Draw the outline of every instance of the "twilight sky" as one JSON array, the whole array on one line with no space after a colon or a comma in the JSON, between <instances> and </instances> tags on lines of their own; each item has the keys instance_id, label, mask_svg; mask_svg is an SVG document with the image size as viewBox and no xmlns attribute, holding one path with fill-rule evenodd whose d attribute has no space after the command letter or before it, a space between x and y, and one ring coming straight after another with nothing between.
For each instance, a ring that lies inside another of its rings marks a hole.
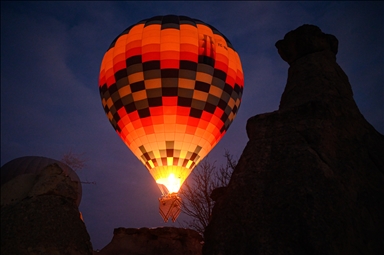
<instances>
[{"instance_id":1,"label":"twilight sky","mask_svg":"<svg viewBox=\"0 0 384 255\"><path fill-rule=\"evenodd\" d=\"M286 83L288 66L279 56L274 44L288 32L304 24L317 25L325 33L332 34L339 39L338 63L348 76L354 93L354 98L362 114L380 133L384 134L384 52L384 2L355 2L341 1L311 2L227 1L219 2L200 1L152 2L148 1L72 2L59 1L49 2L1 2L1 166L15 158L25 156L42 156L60 160L65 153L83 154L86 164L85 168L77 172L82 181L96 182L96 185L84 184L82 200L80 207L94 249L101 249L111 241L114 228L174 226L178 227L186 217L181 215L176 223L164 223L158 212L158 198L161 193L148 171L125 145L115 132L104 113L99 95L98 80L101 60L113 39L126 28L143 19L166 14L184 15L201 20L215 27L229 39L241 58L245 82L242 103L237 116L225 136L207 157L211 161L224 162L223 153L228 150L235 158L239 158L248 140L245 131L247 119L255 115L277 110Z\"/></svg>"}]
</instances>

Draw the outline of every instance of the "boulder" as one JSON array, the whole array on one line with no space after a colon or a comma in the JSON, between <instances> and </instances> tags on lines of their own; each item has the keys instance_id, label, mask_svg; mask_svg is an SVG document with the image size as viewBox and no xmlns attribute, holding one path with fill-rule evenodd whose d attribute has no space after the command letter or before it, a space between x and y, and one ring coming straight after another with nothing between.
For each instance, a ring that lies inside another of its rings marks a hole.
<instances>
[{"instance_id":1,"label":"boulder","mask_svg":"<svg viewBox=\"0 0 384 255\"><path fill-rule=\"evenodd\" d=\"M354 101L351 87L347 76L336 62L337 39L333 36L323 34L319 28L309 25L305 25L289 33L276 45L282 58L290 64L287 82L278 111L257 115L248 120L246 129L249 140L238 162L225 193L217 198L210 222L204 233L205 241L202 254L212 255L219 254L261 254L381 254L384 249L384 156L384 136L365 120Z\"/></svg>"},{"instance_id":2,"label":"boulder","mask_svg":"<svg viewBox=\"0 0 384 255\"><path fill-rule=\"evenodd\" d=\"M202 236L197 233L196 231L189 229L170 227L150 228L116 228L114 231L114 235L112 240L108 245L98 252L95 252L94 255L113 255L117 254L124 255L181 255L179 254L188 255L201 255L202 245Z\"/></svg>"},{"instance_id":3,"label":"boulder","mask_svg":"<svg viewBox=\"0 0 384 255\"><path fill-rule=\"evenodd\" d=\"M291 64L296 60L304 56L312 53L317 52L328 50L332 52L335 57L338 51L338 42L337 38L333 35L323 33L319 27L313 25L305 24L290 32L285 35L283 40L277 41L275 45L281 58L288 63Z\"/></svg>"}]
</instances>

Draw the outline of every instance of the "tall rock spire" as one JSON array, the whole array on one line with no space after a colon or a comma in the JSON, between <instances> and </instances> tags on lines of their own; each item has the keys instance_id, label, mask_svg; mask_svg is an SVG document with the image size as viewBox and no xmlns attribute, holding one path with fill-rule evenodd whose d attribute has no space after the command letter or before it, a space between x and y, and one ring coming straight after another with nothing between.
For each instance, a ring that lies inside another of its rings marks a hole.
<instances>
[{"instance_id":1,"label":"tall rock spire","mask_svg":"<svg viewBox=\"0 0 384 255\"><path fill-rule=\"evenodd\" d=\"M278 111L257 115L247 121L247 132L249 140L237 165L225 193L217 199L213 212L212 219L204 233L205 239L203 254L348 254L380 254L384 249L384 218L383 214L384 202L384 136L378 132L365 120L354 101L351 86L346 75L336 62L338 42L334 36L325 34L317 27L312 25L304 25L285 35L284 39L277 42L276 46L282 59L289 63L288 79Z\"/></svg>"}]
</instances>

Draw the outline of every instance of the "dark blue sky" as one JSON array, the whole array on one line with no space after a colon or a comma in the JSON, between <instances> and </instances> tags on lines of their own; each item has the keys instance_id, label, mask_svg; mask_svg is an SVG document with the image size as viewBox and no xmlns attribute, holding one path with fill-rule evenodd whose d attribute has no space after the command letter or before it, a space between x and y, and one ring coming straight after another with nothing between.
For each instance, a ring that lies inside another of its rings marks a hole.
<instances>
[{"instance_id":1,"label":"dark blue sky","mask_svg":"<svg viewBox=\"0 0 384 255\"><path fill-rule=\"evenodd\" d=\"M311 2L228 1L132 2L88 2L7 2L1 1L1 166L14 158L30 155L50 157L59 160L68 151L82 155L88 165L77 173L83 181L94 181L97 185L83 185L83 198L80 206L94 249L100 249L109 243L113 235L113 229L119 227L138 227L178 226L185 217L179 216L179 222L164 224L158 212L158 198L161 194L155 182L145 168L120 139L108 121L102 108L98 88L99 69L103 55L114 38L127 27L143 19L168 14L184 15L201 20L214 26L229 39L239 54L242 62L245 80L243 100L237 116L226 135L208 156L208 160L220 162L226 149L238 159L247 142L245 127L247 119L255 115L277 110L286 83L288 66L279 56L274 44L288 32L304 24L317 25L325 33L336 35L339 41L338 63L349 77L355 100L362 114L380 133L384 133L384 94L383 90L384 54L383 2L355 2L341 1Z\"/></svg>"}]
</instances>

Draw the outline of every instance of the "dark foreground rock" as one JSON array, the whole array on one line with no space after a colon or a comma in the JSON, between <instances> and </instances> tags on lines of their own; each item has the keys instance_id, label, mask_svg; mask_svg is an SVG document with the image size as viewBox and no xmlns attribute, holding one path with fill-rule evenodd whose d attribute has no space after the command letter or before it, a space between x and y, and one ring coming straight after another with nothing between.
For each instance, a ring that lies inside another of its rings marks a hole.
<instances>
[{"instance_id":1,"label":"dark foreground rock","mask_svg":"<svg viewBox=\"0 0 384 255\"><path fill-rule=\"evenodd\" d=\"M248 142L233 174L225 193L217 198L211 221L204 234L205 238L203 253L209 255L222 254L313 254L383 254L384 247L384 136L376 131L364 118L355 103L351 87L347 76L336 62L337 40L334 36L324 34L315 26L305 25L289 33L276 45L282 58L290 64L287 83L278 111L255 116L249 119L247 125Z\"/></svg>"},{"instance_id":2,"label":"dark foreground rock","mask_svg":"<svg viewBox=\"0 0 384 255\"><path fill-rule=\"evenodd\" d=\"M200 255L202 248L202 237L195 231L189 229L169 227L163 227L159 228L142 228L138 229L134 228L118 228L114 230L114 235L111 242L99 252L93 253L96 255L113 255L117 254L122 255Z\"/></svg>"},{"instance_id":3,"label":"dark foreground rock","mask_svg":"<svg viewBox=\"0 0 384 255\"><path fill-rule=\"evenodd\" d=\"M27 254L30 255L89 255L93 253L89 235L78 209L77 204L79 194L78 183L71 180L57 164L51 164L38 173L23 174L16 177L1 186L1 254L6 255L10 254L21 255Z\"/></svg>"}]
</instances>

